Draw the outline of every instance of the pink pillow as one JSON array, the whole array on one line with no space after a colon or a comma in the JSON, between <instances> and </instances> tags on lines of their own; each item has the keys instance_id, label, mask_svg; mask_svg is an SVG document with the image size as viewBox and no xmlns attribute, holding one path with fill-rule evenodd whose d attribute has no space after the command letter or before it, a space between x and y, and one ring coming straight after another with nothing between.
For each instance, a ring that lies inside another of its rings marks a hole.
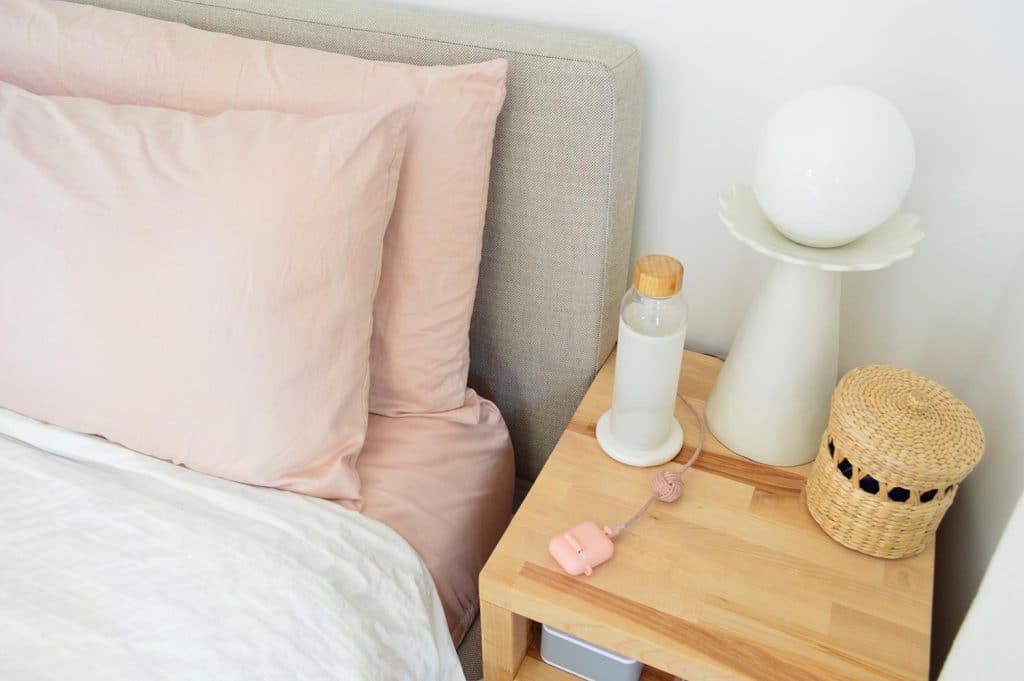
<instances>
[{"instance_id":1,"label":"pink pillow","mask_svg":"<svg viewBox=\"0 0 1024 681\"><path fill-rule=\"evenodd\" d=\"M373 295L378 281L383 234L393 205L410 107L383 107L364 112L314 118L271 112L229 112L208 118L173 110L110 105L95 100L39 96L0 83L0 406L221 477L333 499L358 499L360 486L354 465L367 428L368 363Z\"/></svg>"},{"instance_id":2,"label":"pink pillow","mask_svg":"<svg viewBox=\"0 0 1024 681\"><path fill-rule=\"evenodd\" d=\"M418 99L418 107L410 123L408 146L393 216L386 235L380 287L374 309L370 410L386 415L443 411L463 405L469 362L469 328L477 282L495 122L504 99L507 64L501 59L475 65L425 67L363 60L349 56L241 38L114 11L47 0L5 0L0 3L0 78L42 95L89 96L109 102L162 106L210 114L232 109L263 109L318 115Z\"/></svg>"}]
</instances>

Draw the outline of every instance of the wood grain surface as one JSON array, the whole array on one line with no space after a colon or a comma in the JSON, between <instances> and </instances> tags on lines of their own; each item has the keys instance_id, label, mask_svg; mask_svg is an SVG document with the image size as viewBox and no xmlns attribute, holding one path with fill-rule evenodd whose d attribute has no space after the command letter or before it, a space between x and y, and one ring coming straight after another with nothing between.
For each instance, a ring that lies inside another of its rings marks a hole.
<instances>
[{"instance_id":1,"label":"wood grain surface","mask_svg":"<svg viewBox=\"0 0 1024 681\"><path fill-rule=\"evenodd\" d=\"M775 468L740 458L708 434L700 461L684 477L684 494L676 504L658 504L616 540L616 555L589 578L565 576L546 552L549 538L586 518L609 526L628 517L647 499L650 477L661 468L643 469L621 465L603 454L594 437L595 422L611 403L614 354L595 380L549 460L481 574L481 595L492 615L483 619L487 681L564 678L529 653L523 621L543 622L647 664L649 678L669 678L669 673L691 681L731 679L925 679L928 675L934 548L913 558L887 562L848 550L827 537L809 515L802 496L809 467ZM681 391L701 408L722 363L715 358L687 351L680 381ZM691 455L699 432L691 413L680 403L675 414L686 430L685 448L668 467L677 466Z\"/></svg>"}]
</instances>

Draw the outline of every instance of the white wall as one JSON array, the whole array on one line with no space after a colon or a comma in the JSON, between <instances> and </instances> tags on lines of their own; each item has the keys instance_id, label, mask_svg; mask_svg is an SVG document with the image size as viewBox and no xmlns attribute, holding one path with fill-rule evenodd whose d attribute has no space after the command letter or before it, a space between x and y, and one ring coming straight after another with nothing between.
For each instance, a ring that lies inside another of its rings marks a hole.
<instances>
[{"instance_id":1,"label":"white wall","mask_svg":"<svg viewBox=\"0 0 1024 681\"><path fill-rule=\"evenodd\" d=\"M737 179L749 178L761 123L788 96L813 86L839 82L863 84L890 98L906 115L918 142L918 172L905 208L919 212L927 235L914 259L881 273L850 275L845 280L843 367L884 359L923 371L956 391L967 369L955 359L982 343L1009 271L1024 246L1024 212L1016 195L1024 138L1024 54L1018 44L1024 33L1024 4L1015 1L947 2L872 0L794 0L706 2L669 0L408 0L404 3L609 33L630 39L640 50L646 77L646 113L635 253L666 250L686 263L693 346L709 351L725 351L748 302L769 263L731 239L716 217L716 195Z\"/></svg>"},{"instance_id":2,"label":"white wall","mask_svg":"<svg viewBox=\"0 0 1024 681\"><path fill-rule=\"evenodd\" d=\"M1024 489L1024 363L1021 358L1024 350L1024 260L1023 256L1018 259L1002 308L1004 314L992 329L990 341L974 359L971 376L962 398L977 412L986 434L986 454L976 470L962 487L940 530L937 548L936 601L934 609L934 640L933 661L937 666L956 633L957 626L966 611L1015 504ZM1024 586L1018 576L1016 582L997 579L989 588L990 600L994 590L1016 585L1016 602L1024 601ZM1019 611L1012 619L988 623L989 629L1013 631L1020 643ZM1011 609L990 603L979 608L973 618L1000 617ZM1004 651L999 658L1021 660L1021 652ZM1017 669L1015 674L1005 674L1003 678L1024 678L1024 669ZM1024 535L1023 524L1014 540L1019 542ZM1018 547L1018 556L1024 556L1024 547ZM1002 594L1009 601L1015 594ZM984 630L976 620L974 628ZM994 634L993 645L1000 639Z\"/></svg>"},{"instance_id":3,"label":"white wall","mask_svg":"<svg viewBox=\"0 0 1024 681\"><path fill-rule=\"evenodd\" d=\"M942 670L941 681L958 681L972 679L1024 679L1024 649L1021 645L1019 624L1020 614L1024 608L1024 591L1018 585L1024 569L1024 495L1016 506L982 583L977 597L972 605Z\"/></svg>"},{"instance_id":4,"label":"white wall","mask_svg":"<svg viewBox=\"0 0 1024 681\"><path fill-rule=\"evenodd\" d=\"M635 254L666 250L687 265L686 287L691 305L690 339L694 348L724 353L751 297L769 263L731 239L716 218L716 195L737 179L749 178L760 125L787 96L813 86L842 82L866 85L891 99L906 116L917 140L918 170L905 208L920 213L926 238L913 259L878 273L847 275L844 284L842 368L869 362L893 362L925 373L967 398L990 431L1003 429L990 447L983 471L964 491L964 518L955 526L971 537L943 537L971 549L948 557L965 570L965 580L939 583L938 602L960 604L953 610L937 606L947 622L936 629L941 634L962 616L1010 510L1007 504L988 502L990 494L1002 499L1021 477L1002 476L1002 466L1022 458L1020 426L1005 426L1024 410L1019 398L1024 372L1015 349L996 349L999 332L1009 321L1020 323L1024 301L1010 292L1024 285L1024 277L1012 278L1024 251L1024 22L1024 3L1008 0L929 2L922 0L735 0L719 2L684 0L406 0L412 4L621 35L638 45L644 63L647 97ZM982 374L996 381L1001 394L1017 393L1016 409L987 395L986 386L971 378Z\"/></svg>"}]
</instances>

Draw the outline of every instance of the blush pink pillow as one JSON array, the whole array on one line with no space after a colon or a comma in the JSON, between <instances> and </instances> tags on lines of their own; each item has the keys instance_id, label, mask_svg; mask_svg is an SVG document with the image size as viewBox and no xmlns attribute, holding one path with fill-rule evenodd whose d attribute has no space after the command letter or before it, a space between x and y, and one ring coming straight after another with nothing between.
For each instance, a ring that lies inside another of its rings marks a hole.
<instances>
[{"instance_id":1,"label":"blush pink pillow","mask_svg":"<svg viewBox=\"0 0 1024 681\"><path fill-rule=\"evenodd\" d=\"M175 110L111 105L91 99L40 96L0 83L0 406L41 420L110 439L138 451L220 477L338 500L358 500L359 483L354 464L367 428L368 364L372 302L378 278L383 236L393 203L411 107L389 107L318 118L271 112L228 112L209 118Z\"/></svg>"},{"instance_id":2,"label":"blush pink pillow","mask_svg":"<svg viewBox=\"0 0 1024 681\"><path fill-rule=\"evenodd\" d=\"M469 364L469 328L477 282L495 122L504 99L507 64L501 59L474 65L425 67L363 60L349 56L241 38L105 9L44 0L5 0L0 3L0 78L42 95L88 96L109 102L168 107L207 114L233 109L264 109L314 115L355 110L383 104L417 100L417 108L409 126L409 140L393 216L386 235L380 287L374 310L370 410L385 415L445 411L463 405Z\"/></svg>"}]
</instances>

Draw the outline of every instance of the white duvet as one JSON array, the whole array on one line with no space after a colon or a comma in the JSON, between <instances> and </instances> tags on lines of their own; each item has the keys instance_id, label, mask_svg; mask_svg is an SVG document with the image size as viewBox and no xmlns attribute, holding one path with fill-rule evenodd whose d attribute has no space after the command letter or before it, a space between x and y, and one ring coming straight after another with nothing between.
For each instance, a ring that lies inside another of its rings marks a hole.
<instances>
[{"instance_id":1,"label":"white duvet","mask_svg":"<svg viewBox=\"0 0 1024 681\"><path fill-rule=\"evenodd\" d=\"M101 440L73 434L0 409L0 679L120 680L124 679L227 680L412 679L429 681L463 678L431 576L413 550L391 528L326 501L219 480L135 453Z\"/></svg>"}]
</instances>

